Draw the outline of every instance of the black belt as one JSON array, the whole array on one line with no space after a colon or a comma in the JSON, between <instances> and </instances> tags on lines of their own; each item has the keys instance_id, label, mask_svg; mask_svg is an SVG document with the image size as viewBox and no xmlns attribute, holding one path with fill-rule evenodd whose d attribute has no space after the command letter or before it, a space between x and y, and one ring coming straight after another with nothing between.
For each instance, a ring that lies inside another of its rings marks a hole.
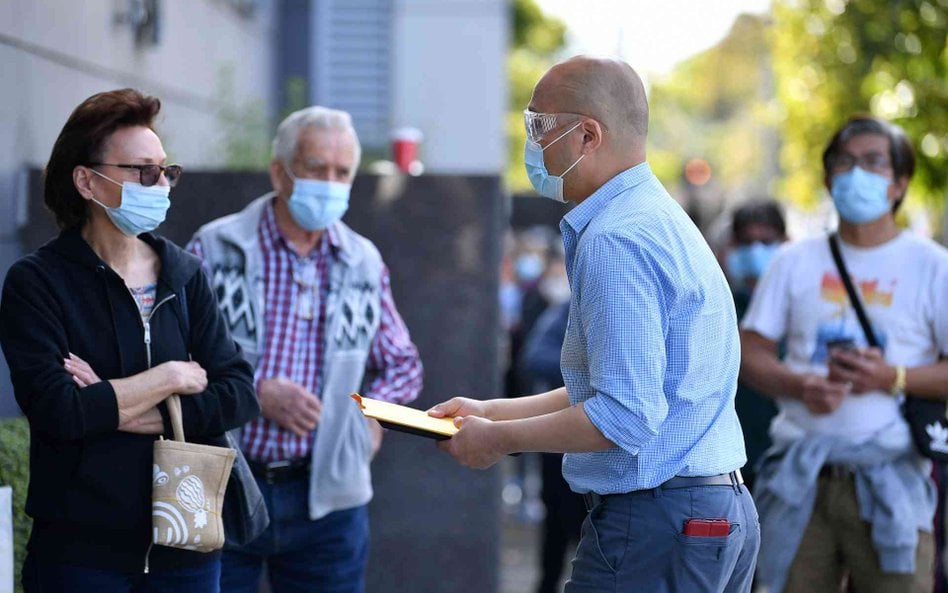
<instances>
[{"instance_id":1,"label":"black belt","mask_svg":"<svg viewBox=\"0 0 948 593\"><path fill-rule=\"evenodd\" d=\"M248 459L247 461L252 473L256 476L271 484L279 482L283 482L302 477L307 476L309 473L311 462L310 458L305 458L268 462L259 462Z\"/></svg>"},{"instance_id":2,"label":"black belt","mask_svg":"<svg viewBox=\"0 0 948 593\"><path fill-rule=\"evenodd\" d=\"M731 472L710 476L675 476L656 487L663 490L703 486L729 486L736 487L745 483L739 469ZM587 510L591 510L606 498L652 491L656 489L635 490L628 493L609 494L603 495L592 492L583 495Z\"/></svg>"}]
</instances>

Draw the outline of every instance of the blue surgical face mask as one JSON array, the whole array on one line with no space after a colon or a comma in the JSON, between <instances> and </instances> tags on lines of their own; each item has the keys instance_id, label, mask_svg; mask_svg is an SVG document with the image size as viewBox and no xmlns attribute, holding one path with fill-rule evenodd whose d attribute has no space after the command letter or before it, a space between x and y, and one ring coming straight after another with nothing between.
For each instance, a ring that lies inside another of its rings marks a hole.
<instances>
[{"instance_id":1,"label":"blue surgical face mask","mask_svg":"<svg viewBox=\"0 0 948 593\"><path fill-rule=\"evenodd\" d=\"M515 262L515 272L519 280L523 282L530 282L537 279L543 272L544 263L541 257L532 253L519 255Z\"/></svg>"},{"instance_id":2,"label":"blue surgical face mask","mask_svg":"<svg viewBox=\"0 0 948 593\"><path fill-rule=\"evenodd\" d=\"M122 187L121 203L118 207L112 208L92 198L95 203L103 207L113 224L126 236L135 237L142 233L153 231L164 221L170 205L170 186L155 185L146 186L133 182L119 182L93 169L89 170L113 183Z\"/></svg>"},{"instance_id":3,"label":"blue surgical face mask","mask_svg":"<svg viewBox=\"0 0 948 593\"><path fill-rule=\"evenodd\" d=\"M581 155L576 161L559 176L550 175L546 168L543 157L543 152L582 124L581 120L543 148L537 143L528 139L525 144L525 151L524 160L527 173L533 187L540 195L565 204L563 193L563 177L584 158L585 154Z\"/></svg>"},{"instance_id":4,"label":"blue surgical face mask","mask_svg":"<svg viewBox=\"0 0 948 593\"><path fill-rule=\"evenodd\" d=\"M887 194L890 181L887 177L869 172L857 166L847 172L838 174L833 177L831 183L831 196L841 218L852 224L863 224L877 220L891 210Z\"/></svg>"},{"instance_id":5,"label":"blue surgical face mask","mask_svg":"<svg viewBox=\"0 0 948 593\"><path fill-rule=\"evenodd\" d=\"M749 280L755 281L759 279L779 249L779 244L765 244L758 241L749 245L743 245L732 250L726 257L726 265L729 277L735 285L739 285Z\"/></svg>"},{"instance_id":6,"label":"blue surgical face mask","mask_svg":"<svg viewBox=\"0 0 948 593\"><path fill-rule=\"evenodd\" d=\"M288 208L295 222L302 228L308 231L314 231L324 229L341 219L348 209L351 185L344 183L320 180L294 178L287 169L287 173L293 180L294 184L293 191L288 202Z\"/></svg>"}]
</instances>

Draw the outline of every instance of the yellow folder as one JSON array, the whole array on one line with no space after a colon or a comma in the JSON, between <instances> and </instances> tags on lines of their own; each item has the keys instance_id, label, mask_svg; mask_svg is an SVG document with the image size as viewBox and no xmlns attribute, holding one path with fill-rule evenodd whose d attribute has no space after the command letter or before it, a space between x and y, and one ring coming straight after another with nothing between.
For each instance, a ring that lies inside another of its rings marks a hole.
<instances>
[{"instance_id":1,"label":"yellow folder","mask_svg":"<svg viewBox=\"0 0 948 593\"><path fill-rule=\"evenodd\" d=\"M424 411L409 407L364 397L358 394L350 395L366 417L375 419L384 427L399 431L439 440L448 439L458 431L453 422L453 418L437 418L430 416Z\"/></svg>"}]
</instances>

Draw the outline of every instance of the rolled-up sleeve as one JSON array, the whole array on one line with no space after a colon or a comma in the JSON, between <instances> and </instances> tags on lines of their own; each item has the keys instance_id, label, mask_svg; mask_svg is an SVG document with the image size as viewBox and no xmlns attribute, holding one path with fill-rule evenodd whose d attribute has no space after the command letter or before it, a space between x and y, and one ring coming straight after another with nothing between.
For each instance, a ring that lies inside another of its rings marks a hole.
<instances>
[{"instance_id":1,"label":"rolled-up sleeve","mask_svg":"<svg viewBox=\"0 0 948 593\"><path fill-rule=\"evenodd\" d=\"M654 260L630 238L615 233L591 237L584 247L581 269L577 270L580 289L580 328L586 340L591 386L597 394L584 402L584 409L591 422L613 443L632 454L637 454L641 447L656 436L669 410L663 388L666 371L666 283ZM614 262L624 262L620 268Z\"/></svg>"}]
</instances>

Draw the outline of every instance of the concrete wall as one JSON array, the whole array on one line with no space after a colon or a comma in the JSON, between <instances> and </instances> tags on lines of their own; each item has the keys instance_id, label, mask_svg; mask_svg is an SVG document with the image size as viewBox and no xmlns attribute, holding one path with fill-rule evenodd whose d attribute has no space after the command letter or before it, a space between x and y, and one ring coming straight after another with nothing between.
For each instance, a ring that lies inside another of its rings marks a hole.
<instances>
[{"instance_id":1,"label":"concrete wall","mask_svg":"<svg viewBox=\"0 0 948 593\"><path fill-rule=\"evenodd\" d=\"M334 0L283 0L279 3L281 30L278 86L289 76L303 74L309 81L309 96L312 101L351 112L369 158L389 157L390 130L402 127L417 127L425 135L419 153L428 173L460 175L498 175L505 166L506 151L505 112L507 97L506 57L510 25L510 4L508 0L362 0L353 3Z\"/></svg>"},{"instance_id":2,"label":"concrete wall","mask_svg":"<svg viewBox=\"0 0 948 593\"><path fill-rule=\"evenodd\" d=\"M271 2L256 2L257 9L248 14L240 10L239 0L144 1L126 0L3 0L0 4L0 86L4 94L0 106L0 276L23 251L16 239L17 226L31 215L26 209L24 167L44 165L57 135L73 109L88 96L104 90L132 86L161 97L164 106L157 126L169 157L192 168L224 164L224 135L219 116L222 110L238 111L253 103L270 105L272 62L274 58ZM157 44L150 38L138 41L133 26L127 22L131 7L153 4L160 10ZM0 417L14 412L6 367L0 359Z\"/></svg>"},{"instance_id":3,"label":"concrete wall","mask_svg":"<svg viewBox=\"0 0 948 593\"><path fill-rule=\"evenodd\" d=\"M420 154L427 171L442 174L499 174L506 165L507 145L504 125L507 95L506 53L510 27L509 4L506 0L395 0L394 37L392 127L411 126L419 128L425 135Z\"/></svg>"},{"instance_id":4,"label":"concrete wall","mask_svg":"<svg viewBox=\"0 0 948 593\"><path fill-rule=\"evenodd\" d=\"M502 239L509 208L498 177L404 176L360 176L356 178L346 222L377 244L390 270L395 301L423 358L426 387L413 406L424 409L453 395L491 397L500 394L498 276ZM372 469L376 494L370 508L373 532L367 590L394 593L492 593L498 586L500 527L500 477L497 471L464 470L436 448L434 441L389 431ZM160 233L182 245L201 223L237 210L270 187L266 174L191 173L172 193L173 206ZM30 173L32 216L22 235L24 246L32 250L56 232L47 214L40 211L39 170Z\"/></svg>"}]
</instances>

